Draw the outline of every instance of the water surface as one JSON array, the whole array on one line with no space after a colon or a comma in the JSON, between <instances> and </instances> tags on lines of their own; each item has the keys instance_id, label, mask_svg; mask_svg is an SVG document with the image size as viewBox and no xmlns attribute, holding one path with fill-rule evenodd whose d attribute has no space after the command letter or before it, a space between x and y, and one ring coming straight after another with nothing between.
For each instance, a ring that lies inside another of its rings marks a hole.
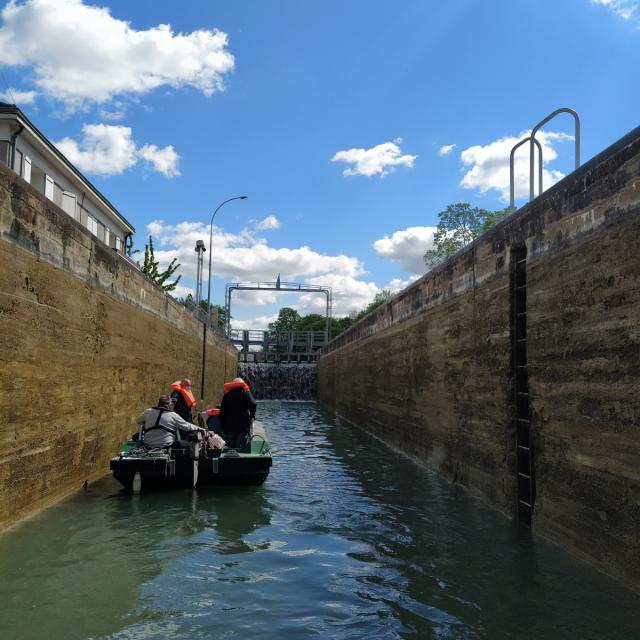
<instances>
[{"instance_id":1,"label":"water surface","mask_svg":"<svg viewBox=\"0 0 640 640\"><path fill-rule=\"evenodd\" d=\"M395 638L637 640L640 636L640 598L554 547L537 540L462 491L407 461L358 429L331 420L312 403L261 403L258 409L273 442L274 467L264 486L171 492L131 496L109 477L42 513L0 538L0 636L3 640L219 638L268 639L391 639Z\"/></svg>"}]
</instances>

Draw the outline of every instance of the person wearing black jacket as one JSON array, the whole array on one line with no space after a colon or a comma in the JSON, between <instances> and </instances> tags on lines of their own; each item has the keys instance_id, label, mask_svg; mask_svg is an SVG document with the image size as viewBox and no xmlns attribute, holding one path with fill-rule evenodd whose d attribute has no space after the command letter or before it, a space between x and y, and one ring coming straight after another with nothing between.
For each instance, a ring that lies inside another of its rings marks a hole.
<instances>
[{"instance_id":1,"label":"person wearing black jacket","mask_svg":"<svg viewBox=\"0 0 640 640\"><path fill-rule=\"evenodd\" d=\"M232 383L225 384L225 393L220 406L220 418L224 439L230 448L243 448L246 444L252 422L255 418L257 404L248 386L242 378L235 378Z\"/></svg>"},{"instance_id":2,"label":"person wearing black jacket","mask_svg":"<svg viewBox=\"0 0 640 640\"><path fill-rule=\"evenodd\" d=\"M173 390L171 394L171 398L174 404L173 409L180 417L188 422L193 422L193 410L196 406L196 400L191 388L191 380L187 379L183 379L174 382L170 385Z\"/></svg>"}]
</instances>

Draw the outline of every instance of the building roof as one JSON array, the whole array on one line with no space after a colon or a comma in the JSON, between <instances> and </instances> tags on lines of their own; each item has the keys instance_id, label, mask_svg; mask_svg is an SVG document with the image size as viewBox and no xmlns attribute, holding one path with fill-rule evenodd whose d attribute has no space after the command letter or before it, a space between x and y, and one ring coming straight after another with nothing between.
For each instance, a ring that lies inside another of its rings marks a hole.
<instances>
[{"instance_id":1,"label":"building roof","mask_svg":"<svg viewBox=\"0 0 640 640\"><path fill-rule=\"evenodd\" d=\"M0 102L0 119L8 119L7 116L13 118L26 129L42 144L65 166L91 195L100 203L128 230L133 234L136 230L128 221L102 193L69 161L61 152L26 116L16 105L4 103Z\"/></svg>"}]
</instances>

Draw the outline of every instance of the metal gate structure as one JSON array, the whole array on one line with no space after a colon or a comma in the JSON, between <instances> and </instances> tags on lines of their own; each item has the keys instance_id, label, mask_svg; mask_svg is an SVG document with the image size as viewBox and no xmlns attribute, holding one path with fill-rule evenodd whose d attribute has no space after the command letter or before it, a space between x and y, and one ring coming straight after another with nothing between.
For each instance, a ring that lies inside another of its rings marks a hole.
<instances>
[{"instance_id":1,"label":"metal gate structure","mask_svg":"<svg viewBox=\"0 0 640 640\"><path fill-rule=\"evenodd\" d=\"M234 283L227 283L225 290L226 330L227 339L231 337L231 304L233 291L266 291L285 292L308 293L320 293L326 295L326 316L325 333L327 343L330 339L330 322L332 311L332 288L327 286L297 283L280 282L279 278L274 282Z\"/></svg>"}]
</instances>

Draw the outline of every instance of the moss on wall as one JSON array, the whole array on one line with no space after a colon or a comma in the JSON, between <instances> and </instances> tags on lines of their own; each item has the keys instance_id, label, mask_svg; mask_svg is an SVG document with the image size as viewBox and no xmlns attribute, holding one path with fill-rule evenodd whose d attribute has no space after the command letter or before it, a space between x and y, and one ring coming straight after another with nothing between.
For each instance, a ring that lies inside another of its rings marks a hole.
<instances>
[{"instance_id":1,"label":"moss on wall","mask_svg":"<svg viewBox=\"0 0 640 640\"><path fill-rule=\"evenodd\" d=\"M72 219L8 170L0 168L0 479L0 527L10 523L87 481L108 473L108 462L121 441L135 430L135 419L144 408L155 403L159 395L170 391L168 384L177 378L190 377L199 396L202 367L203 324L146 279L122 257L98 241ZM237 352L233 346L217 334L207 332L205 402L210 405L219 400L223 381L237 374Z\"/></svg>"},{"instance_id":2,"label":"moss on wall","mask_svg":"<svg viewBox=\"0 0 640 640\"><path fill-rule=\"evenodd\" d=\"M516 474L515 401L512 382L512 303L511 252L515 247L527 247L527 351L534 462L537 494L532 529L640 590L640 404L640 135L637 129L571 175L344 333L326 347L318 365L319 399L327 407L472 491L511 517L516 512Z\"/></svg>"}]
</instances>

